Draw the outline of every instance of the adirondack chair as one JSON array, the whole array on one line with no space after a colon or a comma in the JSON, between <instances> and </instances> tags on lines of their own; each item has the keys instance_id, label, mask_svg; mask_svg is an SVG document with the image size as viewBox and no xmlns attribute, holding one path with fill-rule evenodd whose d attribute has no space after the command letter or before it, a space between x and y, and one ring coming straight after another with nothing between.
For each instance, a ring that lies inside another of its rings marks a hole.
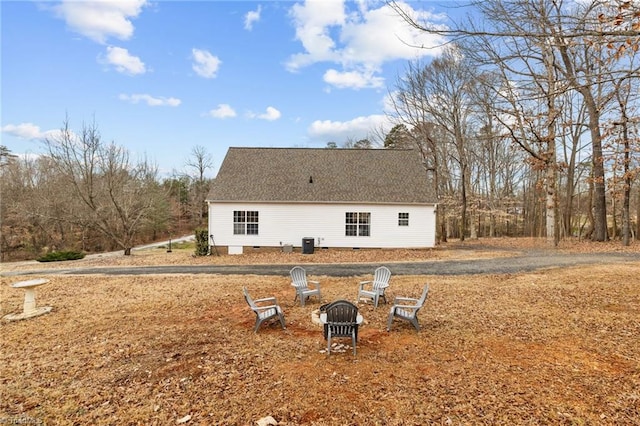
<instances>
[{"instance_id":1,"label":"adirondack chair","mask_svg":"<svg viewBox=\"0 0 640 426\"><path fill-rule=\"evenodd\" d=\"M373 280L359 282L358 300L363 299L372 299L375 307L377 308L380 297L387 303L385 291L389 286L389 281L391 276L391 272L387 267L381 266L374 271L374 276Z\"/></svg>"},{"instance_id":2,"label":"adirondack chair","mask_svg":"<svg viewBox=\"0 0 640 426\"><path fill-rule=\"evenodd\" d=\"M390 311L387 324L387 331L390 331L393 319L396 318L410 322L414 326L417 331L419 331L420 327L417 316L418 312L423 306L427 298L429 288L428 284L425 284L421 297L419 299L402 297L396 297Z\"/></svg>"},{"instance_id":3,"label":"adirondack chair","mask_svg":"<svg viewBox=\"0 0 640 426\"><path fill-rule=\"evenodd\" d=\"M247 288L243 287L244 296L247 303L256 315L256 321L254 329L254 333L256 333L263 322L277 317L283 329L286 329L284 315L282 310L278 304L275 297L271 297L253 300L249 294ZM264 303L269 303L268 305L264 305Z\"/></svg>"},{"instance_id":4,"label":"adirondack chair","mask_svg":"<svg viewBox=\"0 0 640 426\"><path fill-rule=\"evenodd\" d=\"M291 285L295 287L296 293L294 300L294 303L299 297L301 306L304 306L307 299L312 296L317 296L320 301L321 299L320 283L317 281L307 280L305 269L299 266L296 266L290 270L290 274L292 282ZM308 284L312 284L315 288L311 288Z\"/></svg>"},{"instance_id":5,"label":"adirondack chair","mask_svg":"<svg viewBox=\"0 0 640 426\"><path fill-rule=\"evenodd\" d=\"M344 300L338 300L327 305L325 309L326 316L325 331L325 337L327 340L327 353L330 354L332 337L350 337L352 341L353 353L356 356L356 346L358 330L358 308L351 302Z\"/></svg>"}]
</instances>

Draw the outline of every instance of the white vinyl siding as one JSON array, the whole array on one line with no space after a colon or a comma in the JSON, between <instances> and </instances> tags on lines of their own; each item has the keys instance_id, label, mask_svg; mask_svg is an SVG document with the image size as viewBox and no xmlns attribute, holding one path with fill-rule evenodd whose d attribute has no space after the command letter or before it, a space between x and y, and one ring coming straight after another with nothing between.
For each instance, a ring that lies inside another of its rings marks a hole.
<instances>
[{"instance_id":1,"label":"white vinyl siding","mask_svg":"<svg viewBox=\"0 0 640 426\"><path fill-rule=\"evenodd\" d=\"M213 235L217 246L260 246L265 247L289 244L297 247L301 246L303 238L314 238L315 247L404 248L416 248L433 247L435 243L435 214L433 205L371 205L349 204L301 204L241 203L211 203L209 207L209 233ZM260 231L258 235L233 235L233 211L258 211ZM364 238L345 235L345 218L347 212L370 212L370 235ZM407 226L398 226L399 212L408 213L412 219Z\"/></svg>"}]
</instances>

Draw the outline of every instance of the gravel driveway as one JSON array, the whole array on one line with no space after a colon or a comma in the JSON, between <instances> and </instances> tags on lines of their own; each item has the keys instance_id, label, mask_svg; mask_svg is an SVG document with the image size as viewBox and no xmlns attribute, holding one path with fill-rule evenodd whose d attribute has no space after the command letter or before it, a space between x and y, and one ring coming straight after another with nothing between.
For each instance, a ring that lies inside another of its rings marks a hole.
<instances>
[{"instance_id":1,"label":"gravel driveway","mask_svg":"<svg viewBox=\"0 0 640 426\"><path fill-rule=\"evenodd\" d=\"M550 250L531 250L514 257L505 257L486 259L410 262L383 262L396 275L463 275L486 274L508 274L567 266L606 264L640 261L640 253L563 253ZM5 276L30 275L87 275L94 274L117 275L172 274L203 274L274 275L285 276L289 274L292 264L278 264L268 265L260 264L258 265L191 265L116 267L90 267L67 269L48 269L10 272L1 273ZM341 277L366 275L371 273L372 265L367 262L357 264L304 264L308 274Z\"/></svg>"}]
</instances>

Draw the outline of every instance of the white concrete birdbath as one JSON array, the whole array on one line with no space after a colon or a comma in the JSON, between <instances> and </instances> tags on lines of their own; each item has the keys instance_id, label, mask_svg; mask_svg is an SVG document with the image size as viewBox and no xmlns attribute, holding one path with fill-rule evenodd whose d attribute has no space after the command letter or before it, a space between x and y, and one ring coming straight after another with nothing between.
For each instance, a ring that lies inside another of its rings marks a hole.
<instances>
[{"instance_id":1,"label":"white concrete birdbath","mask_svg":"<svg viewBox=\"0 0 640 426\"><path fill-rule=\"evenodd\" d=\"M25 290L25 297L23 305L23 312L18 314L10 314L3 317L5 320L12 321L20 320L34 317L48 313L52 310L52 307L48 306L38 308L36 305L36 295L35 288L50 281L47 279L34 279L25 281L18 282L11 285L14 288L21 288Z\"/></svg>"}]
</instances>

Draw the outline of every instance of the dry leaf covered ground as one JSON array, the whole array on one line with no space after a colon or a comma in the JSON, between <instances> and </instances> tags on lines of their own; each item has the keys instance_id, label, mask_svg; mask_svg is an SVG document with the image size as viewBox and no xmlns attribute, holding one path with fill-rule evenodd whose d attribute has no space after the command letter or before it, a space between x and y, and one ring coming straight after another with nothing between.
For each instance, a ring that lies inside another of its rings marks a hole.
<instances>
[{"instance_id":1,"label":"dry leaf covered ground","mask_svg":"<svg viewBox=\"0 0 640 426\"><path fill-rule=\"evenodd\" d=\"M313 299L305 308L293 303L294 294L287 277L200 275L87 276L41 275L51 281L38 289L38 304L54 306L52 313L25 321L0 323L0 424L11 423L78 425L167 425L182 421L188 424L250 425L269 415L281 425L527 424L640 424L640 261L624 264L569 268L510 275L441 276L392 276L389 295L417 296L426 281L432 290L425 308L419 315L423 329L418 333L407 323L395 322L390 333L384 330L389 306L358 305L366 323L360 329L356 357L349 351L327 355L321 328L310 321L311 312L321 304ZM512 255L519 250L544 247L538 240L490 240L446 245L426 251L335 251L284 258L275 252L225 258L227 262L378 262L421 259L447 259ZM285 312L287 329L269 323L253 334L254 317L241 296L241 286L247 286L254 297L276 296ZM226 256L193 259L189 253L148 250L127 258L103 256L74 261L134 264L223 261ZM370 276L340 278L314 276L322 285L323 303L341 298L355 300L357 282ZM23 292L9 286L21 277L0 278L0 315L21 311ZM572 243L558 249L566 251L621 250L619 244ZM23 264L2 264L3 271L34 267ZM638 244L624 251L639 251Z\"/></svg>"}]
</instances>

